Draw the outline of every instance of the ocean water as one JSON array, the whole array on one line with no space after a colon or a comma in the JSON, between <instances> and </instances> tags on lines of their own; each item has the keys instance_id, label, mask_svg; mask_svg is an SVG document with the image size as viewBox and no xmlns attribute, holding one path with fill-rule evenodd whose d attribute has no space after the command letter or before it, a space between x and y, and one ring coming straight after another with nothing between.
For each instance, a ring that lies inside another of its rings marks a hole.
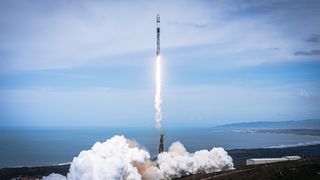
<instances>
[{"instance_id":1,"label":"ocean water","mask_svg":"<svg viewBox=\"0 0 320 180\"><path fill-rule=\"evenodd\" d=\"M80 151L90 149L93 144L98 141L102 142L116 135L123 135L127 138L135 140L143 147L147 149L151 155L157 154L159 139L159 132L153 128L139 127L100 127L98 128L0 128L0 167L33 166L58 164L62 163L71 162L73 158L78 155ZM298 135L286 134L264 133L239 133L219 131L212 128L198 127L172 127L162 130L165 134L165 150L173 142L180 141L190 153L202 149L210 149L213 147L221 147L228 149L270 147L280 147L320 143L320 136Z\"/></svg>"}]
</instances>

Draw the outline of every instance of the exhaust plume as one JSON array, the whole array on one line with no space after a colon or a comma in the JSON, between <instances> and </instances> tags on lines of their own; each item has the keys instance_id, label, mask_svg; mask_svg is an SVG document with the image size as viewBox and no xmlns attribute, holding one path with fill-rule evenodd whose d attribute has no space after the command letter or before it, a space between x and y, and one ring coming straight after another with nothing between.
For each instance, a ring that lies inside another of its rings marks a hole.
<instances>
[{"instance_id":1,"label":"exhaust plume","mask_svg":"<svg viewBox=\"0 0 320 180\"><path fill-rule=\"evenodd\" d=\"M77 157L73 158L67 177L57 174L50 174L42 179L49 180L103 180L107 179L110 180L166 180L201 172L204 173L208 173L220 171L233 168L232 159L223 148L214 148L209 151L207 150L203 150L192 153L187 152L183 145L179 142L173 143L169 148L168 152L160 153L156 161L150 161L150 154L145 150L139 147L138 143L127 139L123 136L115 136L110 139L102 143L98 142L94 144L90 150L82 151Z\"/></svg>"},{"instance_id":2,"label":"exhaust plume","mask_svg":"<svg viewBox=\"0 0 320 180\"><path fill-rule=\"evenodd\" d=\"M157 129L160 129L161 127L162 114L161 107L162 102L161 93L161 56L159 55L157 55L156 60L156 81L155 96L155 100L154 104L155 110L155 125Z\"/></svg>"}]
</instances>

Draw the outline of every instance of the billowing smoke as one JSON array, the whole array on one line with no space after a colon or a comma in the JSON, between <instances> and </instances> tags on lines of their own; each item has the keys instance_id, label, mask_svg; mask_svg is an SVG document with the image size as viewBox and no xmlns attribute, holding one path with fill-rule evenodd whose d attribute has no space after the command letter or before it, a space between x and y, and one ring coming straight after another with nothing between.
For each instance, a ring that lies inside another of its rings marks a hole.
<instances>
[{"instance_id":1,"label":"billowing smoke","mask_svg":"<svg viewBox=\"0 0 320 180\"><path fill-rule=\"evenodd\" d=\"M52 174L43 178L46 180L58 179L59 180L65 179L72 180L92 180L90 179L101 180L105 179L116 180L122 179L131 180L137 180L141 179L146 180L153 180L170 179L201 172L206 173L214 172L233 168L233 164L232 159L223 148L213 148L211 151L205 150L198 151L194 153L188 153L184 147L180 142L173 143L169 148L168 152L164 152L158 155L157 161L152 162L150 159L150 154L145 150L139 147L137 143L126 139L124 136L116 136L102 143L99 142L95 143L91 150L83 151L76 157L72 161L67 177L57 174Z\"/></svg>"},{"instance_id":2,"label":"billowing smoke","mask_svg":"<svg viewBox=\"0 0 320 180\"><path fill-rule=\"evenodd\" d=\"M188 153L183 145L179 142L174 142L169 148L168 152L164 152L158 155L158 165L162 175L165 179L169 179L179 177L183 175L187 175L194 174L202 172L203 173L207 173L216 172L233 168L232 159L223 148L214 148L209 151L207 150L201 150L194 153Z\"/></svg>"},{"instance_id":3,"label":"billowing smoke","mask_svg":"<svg viewBox=\"0 0 320 180\"><path fill-rule=\"evenodd\" d=\"M43 177L42 180L66 180L66 177L62 175L54 173L53 173L48 176Z\"/></svg>"},{"instance_id":4,"label":"billowing smoke","mask_svg":"<svg viewBox=\"0 0 320 180\"><path fill-rule=\"evenodd\" d=\"M161 93L161 57L159 54L156 58L156 81L155 96L155 100L154 104L155 110L155 125L157 129L161 128L161 123L162 117L161 106L162 102Z\"/></svg>"}]
</instances>

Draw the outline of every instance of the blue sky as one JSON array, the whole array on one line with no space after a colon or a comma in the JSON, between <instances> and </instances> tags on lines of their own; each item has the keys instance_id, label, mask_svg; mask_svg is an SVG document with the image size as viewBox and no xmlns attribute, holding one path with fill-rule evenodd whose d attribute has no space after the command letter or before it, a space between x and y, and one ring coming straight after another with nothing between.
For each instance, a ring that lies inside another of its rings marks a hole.
<instances>
[{"instance_id":1,"label":"blue sky","mask_svg":"<svg viewBox=\"0 0 320 180\"><path fill-rule=\"evenodd\" d=\"M161 50L163 61L163 125L211 125L245 121L275 121L320 118L320 2L316 0L300 1L296 0L258 1L240 0L186 1L78 1L2 0L0 4L0 120L1 126L79 126L148 125L153 126L154 74L154 65L156 44L155 17L158 12L161 16Z\"/></svg>"}]
</instances>

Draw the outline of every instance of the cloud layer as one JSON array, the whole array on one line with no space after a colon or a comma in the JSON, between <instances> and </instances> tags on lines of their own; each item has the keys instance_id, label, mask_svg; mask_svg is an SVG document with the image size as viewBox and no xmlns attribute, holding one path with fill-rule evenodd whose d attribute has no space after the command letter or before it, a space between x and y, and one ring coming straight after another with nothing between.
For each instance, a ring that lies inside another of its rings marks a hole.
<instances>
[{"instance_id":1,"label":"cloud layer","mask_svg":"<svg viewBox=\"0 0 320 180\"><path fill-rule=\"evenodd\" d=\"M293 58L291 53L309 45L303 44L302 39L311 34L305 41L312 42L318 42L319 22L320 2L311 0L307 3L299 1L281 1L255 2L230 0L221 2L193 1L155 1L151 2L137 1L114 2L110 1L67 1L56 1L52 2L42 1L32 1L24 2L14 1L1 1L1 17L0 21L1 29L0 37L2 41L0 48L0 54L4 57L2 70L62 69L96 64L102 58L106 64L123 64L130 63L130 59L123 59L119 62L110 62L114 57L122 54L146 52L152 54L155 44L155 15L160 12L162 19L162 48L191 47L210 44L214 46L207 55L208 58L216 58L218 54L224 54L226 60L233 57L228 55L236 54L238 60L228 65L238 64L245 65L259 64L266 61L271 62L282 62ZM263 58L263 54L275 48L280 50L272 52L268 59ZM258 52L263 53L257 57L248 52ZM302 28L307 23L309 28Z\"/></svg>"}]
</instances>

